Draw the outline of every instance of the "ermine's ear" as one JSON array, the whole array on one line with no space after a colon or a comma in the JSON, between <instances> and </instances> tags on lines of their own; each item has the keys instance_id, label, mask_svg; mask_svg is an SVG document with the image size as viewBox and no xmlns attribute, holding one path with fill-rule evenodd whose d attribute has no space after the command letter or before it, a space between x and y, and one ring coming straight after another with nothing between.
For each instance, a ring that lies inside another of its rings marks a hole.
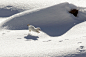
<instances>
[{"instance_id":1,"label":"ermine's ear","mask_svg":"<svg viewBox=\"0 0 86 57\"><path fill-rule=\"evenodd\" d=\"M27 24L28 27L30 24Z\"/></svg>"}]
</instances>

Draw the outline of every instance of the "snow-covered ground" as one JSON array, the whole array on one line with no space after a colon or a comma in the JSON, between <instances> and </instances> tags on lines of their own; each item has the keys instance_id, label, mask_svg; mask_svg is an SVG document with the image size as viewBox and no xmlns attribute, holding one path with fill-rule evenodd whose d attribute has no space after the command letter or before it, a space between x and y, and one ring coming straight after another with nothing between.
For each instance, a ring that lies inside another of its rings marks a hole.
<instances>
[{"instance_id":1,"label":"snow-covered ground","mask_svg":"<svg viewBox=\"0 0 86 57\"><path fill-rule=\"evenodd\" d=\"M78 0L74 1L70 0L66 1L67 0L54 0L56 1L50 0L16 0L9 0L9 2L6 0L2 0L0 3L1 12L0 15L0 57L85 57L86 55L86 44L85 46L86 40L86 14L85 1ZM42 31L39 32L41 33L32 32L34 31L29 32L27 25L28 24L30 24L36 27L40 27ZM79 11L78 16L76 17L69 13L69 11L72 9L78 9ZM73 4L70 4L71 3Z\"/></svg>"},{"instance_id":2,"label":"snow-covered ground","mask_svg":"<svg viewBox=\"0 0 86 57\"><path fill-rule=\"evenodd\" d=\"M0 0L0 17L7 17L11 16L12 13L12 15L26 10L31 10L37 8L44 8L52 6L58 4L66 2L68 2L80 7L86 7L85 4L86 1L84 0L85 1L79 0L74 0L76 1L70 0L53 0L55 1L51 0L8 0L10 1L4 0ZM7 15L7 13L8 13L8 14Z\"/></svg>"}]
</instances>

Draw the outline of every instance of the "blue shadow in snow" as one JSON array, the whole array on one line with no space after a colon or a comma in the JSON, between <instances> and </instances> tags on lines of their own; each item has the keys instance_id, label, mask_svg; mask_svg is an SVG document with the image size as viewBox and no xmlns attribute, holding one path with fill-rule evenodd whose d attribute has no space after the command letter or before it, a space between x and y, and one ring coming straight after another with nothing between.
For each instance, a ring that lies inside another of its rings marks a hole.
<instances>
[{"instance_id":1,"label":"blue shadow in snow","mask_svg":"<svg viewBox=\"0 0 86 57\"><path fill-rule=\"evenodd\" d=\"M40 27L42 31L46 33L51 36L60 36L67 32L69 30L74 26L82 22L84 22L84 20L80 21L82 20L77 20L81 18L82 19L86 18L86 16L85 18L86 12L85 15L82 11L80 14L80 11L79 12L80 15L81 13L81 16L77 17L72 16L72 14L68 13L67 9L65 8L68 7L71 9L71 6L76 7L74 8L78 8L76 6L68 3L62 3L60 4L46 8L47 9L41 9L40 11L32 12L34 13L29 13L22 15L19 16L9 20L10 21L5 22L1 27L5 27L6 26L11 30L21 30L28 29L27 24L30 24L36 27ZM30 36L28 36L25 38L30 38ZM64 13L66 14L63 14Z\"/></svg>"},{"instance_id":2,"label":"blue shadow in snow","mask_svg":"<svg viewBox=\"0 0 86 57\"><path fill-rule=\"evenodd\" d=\"M66 57L86 57L86 53L82 53L84 54L75 54L74 56L70 55L72 56L63 56Z\"/></svg>"},{"instance_id":3,"label":"blue shadow in snow","mask_svg":"<svg viewBox=\"0 0 86 57\"><path fill-rule=\"evenodd\" d=\"M17 13L19 13L19 11L17 10L13 10L11 7L13 6L8 6L6 7L10 9L2 8L0 8L0 17L8 17L13 15Z\"/></svg>"},{"instance_id":4,"label":"blue shadow in snow","mask_svg":"<svg viewBox=\"0 0 86 57\"><path fill-rule=\"evenodd\" d=\"M36 40L37 40L37 38L39 37L35 36L28 35L23 38L25 38L29 40L29 39Z\"/></svg>"}]
</instances>

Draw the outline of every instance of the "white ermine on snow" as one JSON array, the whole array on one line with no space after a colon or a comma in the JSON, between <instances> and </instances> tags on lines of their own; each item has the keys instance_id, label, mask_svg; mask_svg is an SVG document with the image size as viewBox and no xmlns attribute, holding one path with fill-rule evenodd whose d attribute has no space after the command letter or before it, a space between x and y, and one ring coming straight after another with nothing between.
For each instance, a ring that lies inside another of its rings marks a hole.
<instances>
[{"instance_id":1,"label":"white ermine on snow","mask_svg":"<svg viewBox=\"0 0 86 57\"><path fill-rule=\"evenodd\" d=\"M27 25L29 29L29 32L33 31L39 33L41 32L38 32L42 30L38 27L36 28L32 25L29 24Z\"/></svg>"}]
</instances>

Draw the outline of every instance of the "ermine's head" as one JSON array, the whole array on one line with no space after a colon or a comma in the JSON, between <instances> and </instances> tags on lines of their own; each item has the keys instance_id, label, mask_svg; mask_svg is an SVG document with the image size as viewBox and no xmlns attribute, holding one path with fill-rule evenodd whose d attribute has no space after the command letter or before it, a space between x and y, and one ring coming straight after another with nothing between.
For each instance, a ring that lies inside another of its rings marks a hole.
<instances>
[{"instance_id":1,"label":"ermine's head","mask_svg":"<svg viewBox=\"0 0 86 57\"><path fill-rule=\"evenodd\" d=\"M27 24L27 26L30 26L30 24Z\"/></svg>"},{"instance_id":2,"label":"ermine's head","mask_svg":"<svg viewBox=\"0 0 86 57\"><path fill-rule=\"evenodd\" d=\"M41 31L41 29L39 28L36 29Z\"/></svg>"}]
</instances>

